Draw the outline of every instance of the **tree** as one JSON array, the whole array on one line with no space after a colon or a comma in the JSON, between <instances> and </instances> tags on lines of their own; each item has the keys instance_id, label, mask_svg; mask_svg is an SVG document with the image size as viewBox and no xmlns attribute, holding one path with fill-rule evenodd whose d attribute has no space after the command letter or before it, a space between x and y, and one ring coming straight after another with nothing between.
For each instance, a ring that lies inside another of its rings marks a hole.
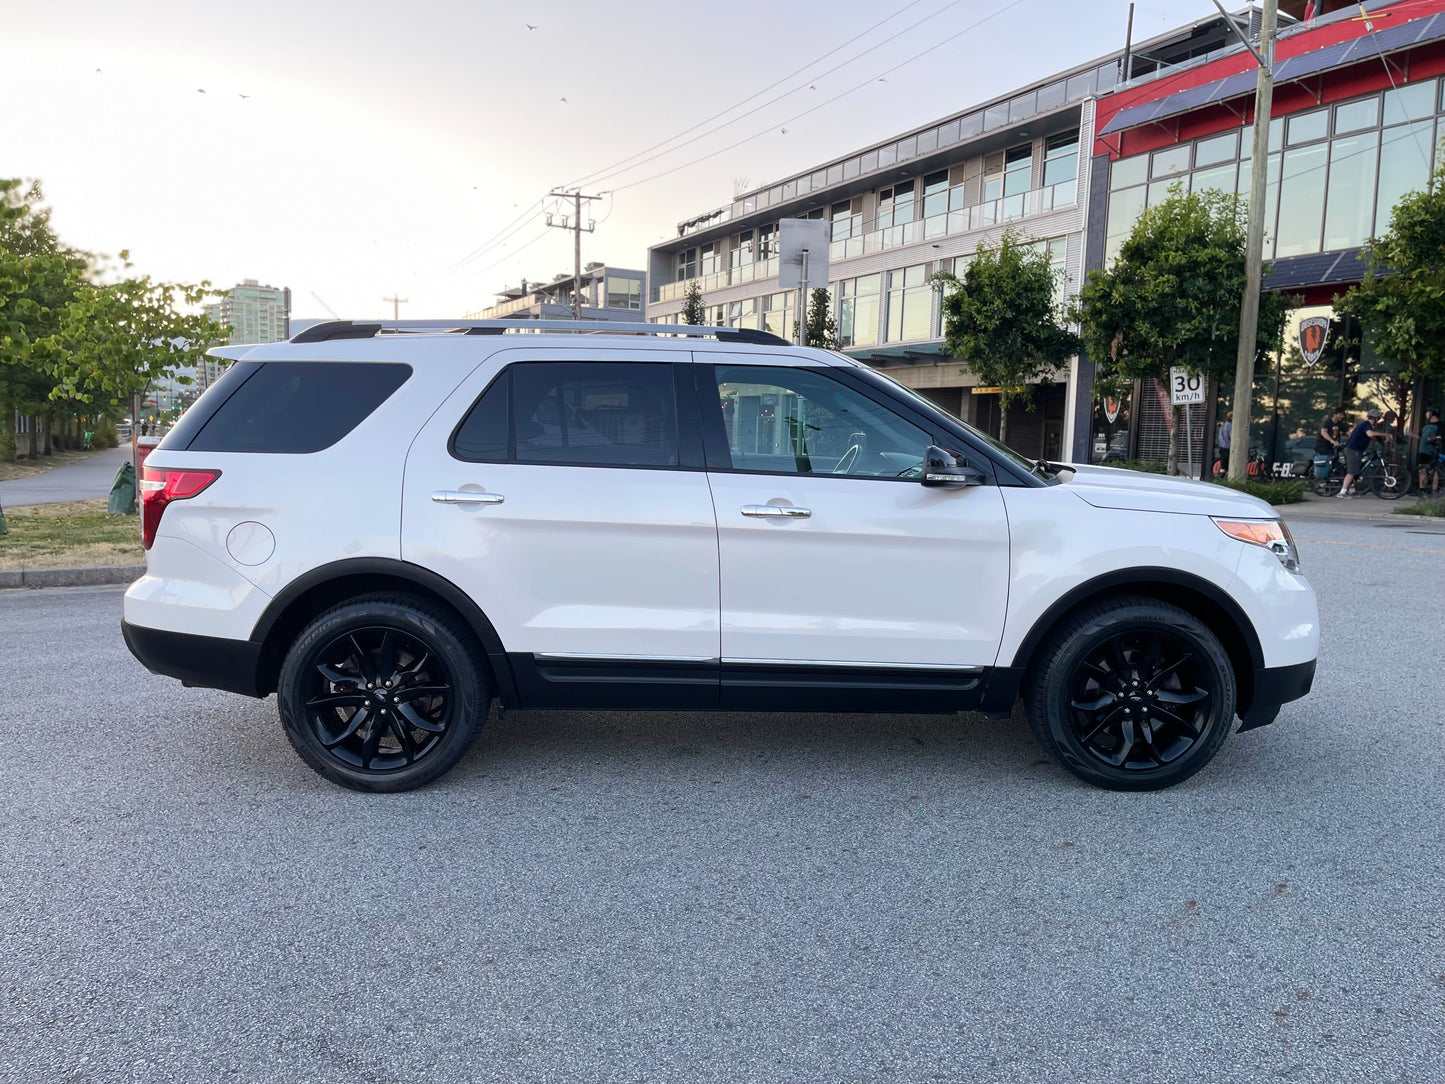
<instances>
[{"instance_id":1,"label":"tree","mask_svg":"<svg viewBox=\"0 0 1445 1084\"><path fill-rule=\"evenodd\" d=\"M681 315L682 323L695 326L703 326L706 322L705 309L700 285L695 279L688 283L684 296L684 303Z\"/></svg>"},{"instance_id":2,"label":"tree","mask_svg":"<svg viewBox=\"0 0 1445 1084\"><path fill-rule=\"evenodd\" d=\"M839 350L836 324L831 312L831 299L827 289L819 288L811 291L808 309L804 343L805 346L829 350ZM797 325L796 321L794 326L796 338Z\"/></svg>"},{"instance_id":3,"label":"tree","mask_svg":"<svg viewBox=\"0 0 1445 1084\"><path fill-rule=\"evenodd\" d=\"M1017 232L1007 230L997 248L984 244L977 249L961 280L947 273L935 278L946 286L942 304L946 348L969 368L983 385L1000 387L1000 441L1006 443L1008 408L1017 405L1033 410L1033 387L1080 349L1078 336L1066 325L1066 317L1057 299L1057 278L1046 251L1021 240Z\"/></svg>"},{"instance_id":4,"label":"tree","mask_svg":"<svg viewBox=\"0 0 1445 1084\"><path fill-rule=\"evenodd\" d=\"M1399 364L1403 381L1445 376L1445 162L1435 170L1426 189L1405 195L1392 210L1389 230L1383 237L1371 239L1362 256L1366 266L1364 280L1335 301L1337 311L1357 316L1378 353L1394 359Z\"/></svg>"},{"instance_id":5,"label":"tree","mask_svg":"<svg viewBox=\"0 0 1445 1084\"><path fill-rule=\"evenodd\" d=\"M1125 382L1151 377L1165 383L1171 366L1210 378L1212 388L1223 377L1232 385L1236 362L1241 299L1245 286L1246 218L1238 197L1213 190L1185 195L1176 184L1167 199L1144 210L1111 267L1090 272L1070 316L1081 324L1084 343L1097 365L1096 392L1119 395ZM1277 345L1285 316L1298 299L1267 293L1260 300L1257 340L1264 351ZM1171 408L1167 471L1178 474L1178 432L1182 418L1178 407ZM1248 440L1236 437L1236 446L1247 450Z\"/></svg>"},{"instance_id":6,"label":"tree","mask_svg":"<svg viewBox=\"0 0 1445 1084\"><path fill-rule=\"evenodd\" d=\"M73 279L87 269L90 257L63 246L53 231L38 182L25 186L18 180L0 178L0 457L13 458L16 450L12 425L15 414L45 414L47 446L52 436L55 418L73 404L55 402L53 383L40 369L36 356L37 344L58 330L61 313L74 295Z\"/></svg>"},{"instance_id":7,"label":"tree","mask_svg":"<svg viewBox=\"0 0 1445 1084\"><path fill-rule=\"evenodd\" d=\"M37 351L44 369L55 383L51 398L68 397L84 402L135 399L153 382L183 366L195 366L210 347L224 341L224 329L203 312L186 312L214 294L207 283L188 285L153 282L148 275L102 284L77 278L74 298L66 305L58 330ZM189 377L177 377L177 382L189 384Z\"/></svg>"}]
</instances>

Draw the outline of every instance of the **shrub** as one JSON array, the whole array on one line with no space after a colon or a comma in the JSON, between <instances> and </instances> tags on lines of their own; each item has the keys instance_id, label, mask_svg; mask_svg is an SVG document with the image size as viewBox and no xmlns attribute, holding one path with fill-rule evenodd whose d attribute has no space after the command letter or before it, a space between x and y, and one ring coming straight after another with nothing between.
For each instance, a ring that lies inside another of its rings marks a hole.
<instances>
[{"instance_id":1,"label":"shrub","mask_svg":"<svg viewBox=\"0 0 1445 1084\"><path fill-rule=\"evenodd\" d=\"M1166 463L1162 460L1117 460L1098 465L1150 473L1162 474L1166 472Z\"/></svg>"},{"instance_id":2,"label":"shrub","mask_svg":"<svg viewBox=\"0 0 1445 1084\"><path fill-rule=\"evenodd\" d=\"M1305 482L1281 480L1264 482L1248 479L1236 482L1224 476L1214 479L1216 484L1224 485L1264 500L1273 505L1300 503L1304 501Z\"/></svg>"},{"instance_id":3,"label":"shrub","mask_svg":"<svg viewBox=\"0 0 1445 1084\"><path fill-rule=\"evenodd\" d=\"M1425 516L1441 518L1445 518L1445 498L1439 499L1423 500L1412 506L1397 508L1396 512L1400 514Z\"/></svg>"}]
</instances>

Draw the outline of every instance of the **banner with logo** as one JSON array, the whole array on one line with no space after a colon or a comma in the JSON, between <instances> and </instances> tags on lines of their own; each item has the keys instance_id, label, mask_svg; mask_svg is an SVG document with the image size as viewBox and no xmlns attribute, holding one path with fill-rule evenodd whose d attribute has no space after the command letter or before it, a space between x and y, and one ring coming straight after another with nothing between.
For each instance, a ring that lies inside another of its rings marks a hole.
<instances>
[{"instance_id":1,"label":"banner with logo","mask_svg":"<svg viewBox=\"0 0 1445 1084\"><path fill-rule=\"evenodd\" d=\"M1301 320L1298 333L1301 353L1306 366L1313 367L1320 359L1326 344L1330 319L1326 316L1311 316Z\"/></svg>"}]
</instances>

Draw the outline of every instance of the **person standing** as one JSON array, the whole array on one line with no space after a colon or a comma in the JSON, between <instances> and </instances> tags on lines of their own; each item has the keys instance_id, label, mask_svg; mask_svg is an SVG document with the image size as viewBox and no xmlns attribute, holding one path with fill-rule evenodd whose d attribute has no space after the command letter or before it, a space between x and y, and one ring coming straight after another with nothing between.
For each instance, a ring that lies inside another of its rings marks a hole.
<instances>
[{"instance_id":1,"label":"person standing","mask_svg":"<svg viewBox=\"0 0 1445 1084\"><path fill-rule=\"evenodd\" d=\"M1232 440L1232 412L1228 412L1223 423L1219 425L1217 435L1217 442L1221 467L1223 471L1227 472L1229 468L1229 459Z\"/></svg>"},{"instance_id":2,"label":"person standing","mask_svg":"<svg viewBox=\"0 0 1445 1084\"><path fill-rule=\"evenodd\" d=\"M1343 408L1336 407L1322 422L1315 439L1313 451L1315 459L1316 478L1328 479L1330 469L1327 461L1332 461L1340 446L1340 427L1345 415Z\"/></svg>"},{"instance_id":3,"label":"person standing","mask_svg":"<svg viewBox=\"0 0 1445 1084\"><path fill-rule=\"evenodd\" d=\"M1425 412L1425 423L1421 431L1419 450L1419 492L1422 498L1426 496L1425 487L1428 478L1433 477L1433 485L1428 497L1432 499L1438 496L1440 491L1440 474L1445 465L1441 460L1442 447L1439 409L1430 406Z\"/></svg>"},{"instance_id":4,"label":"person standing","mask_svg":"<svg viewBox=\"0 0 1445 1084\"><path fill-rule=\"evenodd\" d=\"M1335 495L1339 499L1349 499L1352 495L1350 491L1363 466L1364 455L1372 439L1389 439L1393 436L1388 428L1375 429L1382 416L1378 409L1371 408L1366 413L1366 417L1354 426L1346 442L1346 473L1340 492Z\"/></svg>"}]
</instances>

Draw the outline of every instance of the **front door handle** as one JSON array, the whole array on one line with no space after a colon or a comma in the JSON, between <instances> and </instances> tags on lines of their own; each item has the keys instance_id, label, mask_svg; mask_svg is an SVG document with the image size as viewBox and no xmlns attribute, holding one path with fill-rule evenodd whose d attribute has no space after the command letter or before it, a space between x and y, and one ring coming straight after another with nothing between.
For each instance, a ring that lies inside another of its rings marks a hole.
<instances>
[{"instance_id":1,"label":"front door handle","mask_svg":"<svg viewBox=\"0 0 1445 1084\"><path fill-rule=\"evenodd\" d=\"M437 490L432 493L431 500L439 503L462 504L501 504L504 500L504 496L499 494L471 491Z\"/></svg>"},{"instance_id":2,"label":"front door handle","mask_svg":"<svg viewBox=\"0 0 1445 1084\"><path fill-rule=\"evenodd\" d=\"M811 517L811 509L792 506L760 505L742 505L741 512L744 516L758 518L799 519Z\"/></svg>"}]
</instances>

